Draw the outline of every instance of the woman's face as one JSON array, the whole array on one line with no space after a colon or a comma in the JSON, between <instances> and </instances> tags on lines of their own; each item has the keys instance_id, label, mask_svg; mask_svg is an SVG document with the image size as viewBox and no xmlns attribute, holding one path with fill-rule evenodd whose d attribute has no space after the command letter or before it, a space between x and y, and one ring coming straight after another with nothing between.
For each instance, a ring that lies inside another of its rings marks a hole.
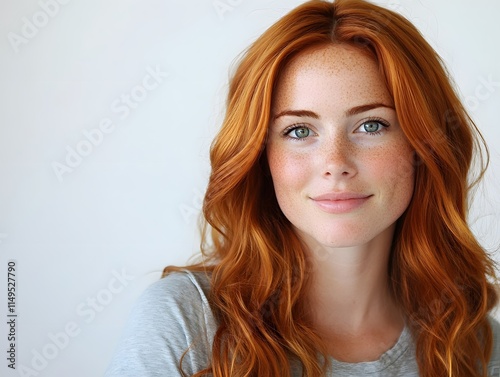
<instances>
[{"instance_id":1,"label":"woman's face","mask_svg":"<svg viewBox=\"0 0 500 377\"><path fill-rule=\"evenodd\" d=\"M412 150L399 124L392 99L374 61L351 46L345 45L329 45L304 51L291 61L280 76L274 96L267 151L267 157L278 203L283 213L293 225L298 234L311 249L318 246L337 247L362 246L384 234L392 236L393 225L406 209L412 197L414 181L414 168L412 164Z\"/></svg>"}]
</instances>

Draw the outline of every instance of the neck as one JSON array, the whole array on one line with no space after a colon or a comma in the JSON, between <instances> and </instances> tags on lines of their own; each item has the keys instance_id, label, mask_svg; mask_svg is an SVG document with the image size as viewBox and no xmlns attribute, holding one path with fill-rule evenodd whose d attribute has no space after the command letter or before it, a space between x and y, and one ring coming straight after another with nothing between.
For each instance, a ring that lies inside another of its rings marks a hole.
<instances>
[{"instance_id":1,"label":"neck","mask_svg":"<svg viewBox=\"0 0 500 377\"><path fill-rule=\"evenodd\" d=\"M399 309L392 296L388 276L388 268L393 232L392 227L368 243L360 246L339 248L332 248L316 245L309 245L309 250L317 250L310 253L313 274L311 278L308 293L308 305L311 310L311 318L315 327L322 332L328 334L344 334L357 335L372 331L375 328L395 327L400 330L403 326L403 320Z\"/></svg>"}]
</instances>

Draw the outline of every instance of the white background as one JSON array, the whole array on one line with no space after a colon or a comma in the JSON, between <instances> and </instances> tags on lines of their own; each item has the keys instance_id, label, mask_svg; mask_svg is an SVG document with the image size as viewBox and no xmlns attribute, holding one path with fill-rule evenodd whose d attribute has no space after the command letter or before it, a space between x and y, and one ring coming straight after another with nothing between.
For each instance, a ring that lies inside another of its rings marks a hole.
<instances>
[{"instance_id":1,"label":"white background","mask_svg":"<svg viewBox=\"0 0 500 377\"><path fill-rule=\"evenodd\" d=\"M132 304L145 287L158 278L164 265L184 263L198 248L197 217L209 170L208 147L221 121L230 67L239 53L267 27L302 0L163 0L107 0L69 1L44 18L41 3L51 2L0 0L0 317L0 375L5 376L25 375L89 377L103 374ZM487 0L465 1L402 0L381 2L409 17L444 58L466 103L490 146L492 161L487 177L473 204L471 222L484 247L495 252L499 244L500 202L497 198L500 161L500 130L497 112L500 102L500 52L498 48L500 3ZM7 369L7 300L6 296L7 262L12 258L17 262L17 366L31 368L36 374L14 372ZM86 149L84 131L91 132L109 118L113 127L92 150ZM79 147L87 153L70 171L57 176L53 165L64 164L69 150ZM140 88L150 69L164 72L157 83L146 78L147 89ZM137 98L126 110L115 108L123 96L132 94ZM12 32L23 38L23 31L32 35L16 45ZM25 21L46 25L30 31ZM226 4L226 11L217 11L215 4Z\"/></svg>"}]
</instances>

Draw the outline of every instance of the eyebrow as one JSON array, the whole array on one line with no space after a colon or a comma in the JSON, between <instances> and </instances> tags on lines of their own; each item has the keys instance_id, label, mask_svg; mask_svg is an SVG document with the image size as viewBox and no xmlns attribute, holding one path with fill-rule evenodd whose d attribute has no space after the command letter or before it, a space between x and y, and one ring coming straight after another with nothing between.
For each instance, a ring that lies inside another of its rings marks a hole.
<instances>
[{"instance_id":1,"label":"eyebrow","mask_svg":"<svg viewBox=\"0 0 500 377\"><path fill-rule=\"evenodd\" d=\"M372 104L367 104L359 106L354 107L346 111L345 115L347 116L351 116L364 112L377 108L383 107L384 108L388 108L394 110L395 110L394 106L383 104L385 103L370 103Z\"/></svg>"},{"instance_id":2,"label":"eyebrow","mask_svg":"<svg viewBox=\"0 0 500 377\"><path fill-rule=\"evenodd\" d=\"M373 109L382 107L392 109L394 110L394 106L387 105L383 103L371 103L368 104L357 106L350 109L345 112L345 116L349 117L360 113L368 111ZM317 113L307 110L285 110L275 115L272 119L273 121L283 116L309 117L314 119L318 119L321 117Z\"/></svg>"}]
</instances>

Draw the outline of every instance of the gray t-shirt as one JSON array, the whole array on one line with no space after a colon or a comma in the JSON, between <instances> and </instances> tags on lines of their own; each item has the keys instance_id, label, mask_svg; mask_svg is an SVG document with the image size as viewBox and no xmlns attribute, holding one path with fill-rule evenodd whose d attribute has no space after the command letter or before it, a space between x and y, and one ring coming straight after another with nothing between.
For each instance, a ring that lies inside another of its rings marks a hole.
<instances>
[{"instance_id":1,"label":"gray t-shirt","mask_svg":"<svg viewBox=\"0 0 500 377\"><path fill-rule=\"evenodd\" d=\"M210 287L208 277L202 273L192 273L187 271L172 274L152 284L142 295L133 308L117 350L104 377L170 377L181 376L178 366L180 358L189 346L194 347L184 356L183 367L188 376L207 367L210 359L211 345L217 325L207 299ZM415 348L409 330L405 328L394 346L380 357L377 361L357 363L345 363L331 359L332 369L327 376L343 377L368 376L379 377L410 377L419 375L415 355ZM488 367L489 377L500 377L500 324L491 317L494 334L494 344L493 355ZM300 366L292 363L292 377L301 377Z\"/></svg>"}]
</instances>

